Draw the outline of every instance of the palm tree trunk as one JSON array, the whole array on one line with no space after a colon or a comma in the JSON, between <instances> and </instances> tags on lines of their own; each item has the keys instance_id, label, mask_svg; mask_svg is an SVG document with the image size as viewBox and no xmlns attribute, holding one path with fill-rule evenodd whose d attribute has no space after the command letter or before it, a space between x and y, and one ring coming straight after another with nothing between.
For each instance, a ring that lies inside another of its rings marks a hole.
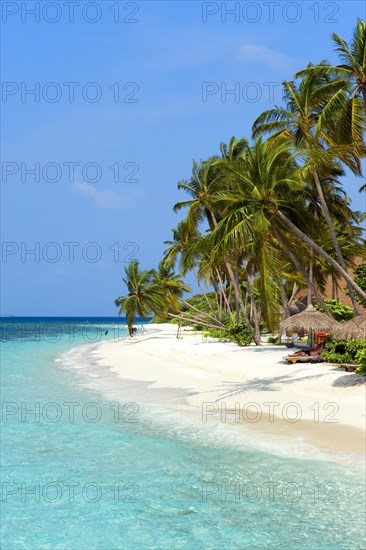
<instances>
[{"instance_id":1,"label":"palm tree trunk","mask_svg":"<svg viewBox=\"0 0 366 550\"><path fill-rule=\"evenodd\" d=\"M308 285L311 289L325 312L328 316L333 317L330 311L324 301L318 290L315 286L313 282L310 278L306 270L298 259L293 252L290 246L286 240L277 229L273 232L287 254L297 269L307 282Z\"/></svg>"},{"instance_id":2,"label":"palm tree trunk","mask_svg":"<svg viewBox=\"0 0 366 550\"><path fill-rule=\"evenodd\" d=\"M220 283L219 283L218 287L219 299L219 306L218 304L219 311L218 315L221 322L222 318L223 300L222 291Z\"/></svg>"},{"instance_id":3,"label":"palm tree trunk","mask_svg":"<svg viewBox=\"0 0 366 550\"><path fill-rule=\"evenodd\" d=\"M221 291L222 291L222 295L224 299L225 303L227 307L228 312L231 316L231 310L230 305L228 299L226 295L225 289L223 284L221 276L218 269L216 269L217 274L219 279Z\"/></svg>"},{"instance_id":4,"label":"palm tree trunk","mask_svg":"<svg viewBox=\"0 0 366 550\"><path fill-rule=\"evenodd\" d=\"M283 320L284 319L289 318L291 314L288 301L287 298L284 285L282 280L281 277L277 277L278 284L280 291L281 299L284 310Z\"/></svg>"},{"instance_id":5,"label":"palm tree trunk","mask_svg":"<svg viewBox=\"0 0 366 550\"><path fill-rule=\"evenodd\" d=\"M228 300L231 305L232 302L232 285L229 284L228 291ZM232 314L232 310L230 313Z\"/></svg>"},{"instance_id":6,"label":"palm tree trunk","mask_svg":"<svg viewBox=\"0 0 366 550\"><path fill-rule=\"evenodd\" d=\"M229 278L230 282L232 285L234 290L236 303L240 304L239 305L245 321L248 327L250 327L250 325L245 306L244 305L240 291L240 289L238 285L233 271L228 261L224 260L224 262ZM217 226L217 221L214 212L210 211L212 221L214 228Z\"/></svg>"},{"instance_id":7,"label":"palm tree trunk","mask_svg":"<svg viewBox=\"0 0 366 550\"><path fill-rule=\"evenodd\" d=\"M313 250L326 260L334 269L338 273L342 276L345 280L357 293L361 297L363 301L366 301L366 294L340 265L328 254L319 246L296 226L281 212L277 211L274 216L281 221L300 239L305 243L309 245Z\"/></svg>"},{"instance_id":8,"label":"palm tree trunk","mask_svg":"<svg viewBox=\"0 0 366 550\"><path fill-rule=\"evenodd\" d=\"M341 249L339 245L337 237L327 204L324 195L322 187L316 170L313 170L313 175L318 194L320 201L323 213L325 217L328 227L330 231L334 247L340 264L344 271L348 272L346 266ZM354 311L356 316L360 313L359 312L356 300L354 291L351 285L347 284L350 297L352 301Z\"/></svg>"},{"instance_id":9,"label":"palm tree trunk","mask_svg":"<svg viewBox=\"0 0 366 550\"><path fill-rule=\"evenodd\" d=\"M218 318L221 322L221 310L219 296L217 286L215 282L212 282L213 286L215 298L218 315Z\"/></svg>"},{"instance_id":10,"label":"palm tree trunk","mask_svg":"<svg viewBox=\"0 0 366 550\"><path fill-rule=\"evenodd\" d=\"M294 281L292 293L290 299L289 298L288 305L290 306L296 295L298 290L298 284Z\"/></svg>"},{"instance_id":11,"label":"palm tree trunk","mask_svg":"<svg viewBox=\"0 0 366 550\"><path fill-rule=\"evenodd\" d=\"M314 253L312 249L310 248L309 253L310 251L309 272L309 278L313 283L314 265ZM312 305L312 291L309 285L308 288L308 302L307 306ZM313 214L314 218L318 220L318 214L316 204L312 205Z\"/></svg>"},{"instance_id":12,"label":"palm tree trunk","mask_svg":"<svg viewBox=\"0 0 366 550\"><path fill-rule=\"evenodd\" d=\"M259 323L258 314L255 302L254 286L253 277L251 274L248 274L247 277L250 295L250 299L252 316L254 324L254 341L256 345L261 345L260 330Z\"/></svg>"},{"instance_id":13,"label":"palm tree trunk","mask_svg":"<svg viewBox=\"0 0 366 550\"><path fill-rule=\"evenodd\" d=\"M309 270L309 279L312 283L313 281L313 270L314 264L313 255L313 251L314 250L310 249L310 253ZM307 304L308 306L312 304L312 290L310 284L308 287L308 299Z\"/></svg>"},{"instance_id":14,"label":"palm tree trunk","mask_svg":"<svg viewBox=\"0 0 366 550\"><path fill-rule=\"evenodd\" d=\"M189 318L181 314L179 315L170 313L166 313L169 318L174 318L178 319L182 322L185 321L191 324L195 324L205 326L209 328L219 329L220 330L227 331L228 329L227 327L223 326L214 325L201 320L202 319L190 318Z\"/></svg>"},{"instance_id":15,"label":"palm tree trunk","mask_svg":"<svg viewBox=\"0 0 366 550\"><path fill-rule=\"evenodd\" d=\"M239 287L237 284L234 273L229 263L225 261L225 266L228 272L229 278L233 288L236 302L239 304L242 313L246 323L247 323L248 327L250 326L249 320L247 314L243 301L240 291Z\"/></svg>"},{"instance_id":16,"label":"palm tree trunk","mask_svg":"<svg viewBox=\"0 0 366 550\"><path fill-rule=\"evenodd\" d=\"M196 311L201 315L203 315L210 319L211 319L223 326L224 326L222 322L217 320L217 318L212 316L205 312L203 312L188 302L186 300L182 299L182 303L183 303L187 306L195 311ZM189 316L189 313L188 314Z\"/></svg>"},{"instance_id":17,"label":"palm tree trunk","mask_svg":"<svg viewBox=\"0 0 366 550\"><path fill-rule=\"evenodd\" d=\"M245 299L244 303L245 307L246 312L248 308L249 294L249 288L248 284L246 284Z\"/></svg>"},{"instance_id":18,"label":"palm tree trunk","mask_svg":"<svg viewBox=\"0 0 366 550\"><path fill-rule=\"evenodd\" d=\"M196 279L198 285L208 305L211 312L214 313L214 310L203 288L200 282L198 275L194 269L192 269L194 275Z\"/></svg>"},{"instance_id":19,"label":"palm tree trunk","mask_svg":"<svg viewBox=\"0 0 366 550\"><path fill-rule=\"evenodd\" d=\"M236 299L236 322L239 323L240 323L240 308L239 303ZM235 278L236 284L238 287L239 289L238 274L238 262L236 259L235 274Z\"/></svg>"}]
</instances>

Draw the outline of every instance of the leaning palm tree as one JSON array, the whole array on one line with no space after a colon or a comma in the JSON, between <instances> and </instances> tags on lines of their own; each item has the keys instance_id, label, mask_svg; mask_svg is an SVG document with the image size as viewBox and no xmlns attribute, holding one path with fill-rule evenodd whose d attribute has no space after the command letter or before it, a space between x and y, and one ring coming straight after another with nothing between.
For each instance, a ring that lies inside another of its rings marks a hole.
<instances>
[{"instance_id":1,"label":"leaning palm tree","mask_svg":"<svg viewBox=\"0 0 366 550\"><path fill-rule=\"evenodd\" d=\"M191 264L186 263L186 253L193 243L199 238L200 234L198 230L191 226L187 220L184 220L178 223L177 227L172 230L172 240L163 241L165 245L168 245L164 252L164 262L173 267L178 263L179 269L183 274L195 265L193 260Z\"/></svg>"},{"instance_id":2,"label":"leaning palm tree","mask_svg":"<svg viewBox=\"0 0 366 550\"><path fill-rule=\"evenodd\" d=\"M316 255L324 259L353 286L360 296L366 296L364 292L343 269L316 241L319 227L308 215L308 210L304 198L301 170L297 167L290 142L268 140L263 143L260 138L253 147L248 146L247 150L242 159L233 165L226 165L225 179L230 182L230 189L216 194L223 217L213 232L203 238L210 249L212 257L221 257L230 250L237 250L239 246L254 254L256 270L262 277L263 314L267 316L268 324L273 323L271 304L278 299L278 280L279 270L276 265L277 257L275 249L277 241L318 297L317 290L309 279L308 275L297 255L292 254L294 246L298 241L309 246ZM194 248L202 245L199 241L193 246L193 252Z\"/></svg>"},{"instance_id":3,"label":"leaning palm tree","mask_svg":"<svg viewBox=\"0 0 366 550\"><path fill-rule=\"evenodd\" d=\"M347 267L354 272L356 267L355 258L362 256L364 244L365 241L362 238L362 228L357 224L350 222L347 224L343 223L341 216L335 225L337 232L338 238ZM341 278L337 272L335 272L333 268L323 262L323 272L326 276L330 276L332 283L332 298L339 299L338 293L340 288L339 283ZM334 256L334 249L331 237L327 231L325 231L322 240L322 248L330 254Z\"/></svg>"},{"instance_id":4,"label":"leaning palm tree","mask_svg":"<svg viewBox=\"0 0 366 550\"><path fill-rule=\"evenodd\" d=\"M225 328L220 320L206 312L201 311L183 298L184 293L191 292L191 287L181 279L181 275L174 272L173 268L170 264L163 260L159 265L158 271L154 273L154 279L161 288L164 294L166 301L166 310L160 313L160 317L179 319L181 322L186 321L192 324L197 324L198 321L206 326L210 326L214 328ZM184 304L188 309L183 314L181 311L181 305ZM213 326L212 322L216 323ZM197 312L199 315L197 318Z\"/></svg>"},{"instance_id":5,"label":"leaning palm tree","mask_svg":"<svg viewBox=\"0 0 366 550\"><path fill-rule=\"evenodd\" d=\"M192 292L190 286L181 279L179 274L175 273L173 267L169 264L167 262L161 261L156 272L154 272L153 277L154 280L161 289L164 295L169 311L176 313L179 312L180 306L180 300L182 300L184 293Z\"/></svg>"},{"instance_id":6,"label":"leaning palm tree","mask_svg":"<svg viewBox=\"0 0 366 550\"><path fill-rule=\"evenodd\" d=\"M230 164L241 152L246 140L238 140L231 138L229 145L221 143L220 148L222 154L222 158L212 157L206 161L202 161L199 165L195 162L193 162L192 178L188 181L184 180L178 183L178 188L186 191L192 198L188 200L178 202L174 207L174 211L178 211L185 207L189 207L185 224L196 234L198 230L198 224L206 219L210 230L214 229L220 220L220 214L215 206L215 195L217 191L222 189L225 184L222 179L222 171L219 167L223 161ZM236 275L236 264L233 268L233 258L225 257L222 261L235 294L235 301L243 316L247 317L245 305L243 301Z\"/></svg>"},{"instance_id":7,"label":"leaning palm tree","mask_svg":"<svg viewBox=\"0 0 366 550\"><path fill-rule=\"evenodd\" d=\"M324 77L316 74L306 74L298 84L294 82L285 82L283 86L285 107L276 107L261 114L253 124L253 137L269 133L274 141L281 139L291 139L294 147L305 155L306 162L303 168L303 178L308 180L311 176L316 188L324 217L332 237L339 263L343 270L347 272L346 266L326 200L319 173L327 165L334 163L332 148L325 149L324 144L329 143L329 136L325 130L321 128L320 135L316 135L317 123L333 92L332 83L324 84ZM357 311L357 304L352 286L349 282L348 287L355 311Z\"/></svg>"},{"instance_id":8,"label":"leaning palm tree","mask_svg":"<svg viewBox=\"0 0 366 550\"><path fill-rule=\"evenodd\" d=\"M222 190L216 194L216 207L222 212L222 218L211 233L201 239L211 251L211 257L219 260L234 251L240 257L245 270L255 331L255 343L260 344L259 329L259 314L254 296L254 284L259 288L261 313L270 328L274 326L279 308L280 293L278 287L278 280L280 269L276 247L271 230L271 222L266 211L270 191L280 193L286 189L285 174L286 160L289 156L289 146L282 145L275 148L268 142L264 143L259 139L252 149L247 141L240 156L230 163L223 160L220 166L225 184ZM296 168L294 162L290 160L291 169L286 172L288 179ZM295 181L292 190L300 188L300 183Z\"/></svg>"},{"instance_id":9,"label":"leaning palm tree","mask_svg":"<svg viewBox=\"0 0 366 550\"><path fill-rule=\"evenodd\" d=\"M125 311L128 328L131 335L133 325L137 316L145 319L154 312L165 310L167 307L167 301L161 285L156 280L154 270L144 271L140 271L138 261L132 261L125 269L126 276L122 279L128 290L128 295L119 297L115 300L115 304L119 309L118 314L120 315Z\"/></svg>"},{"instance_id":10,"label":"leaning palm tree","mask_svg":"<svg viewBox=\"0 0 366 550\"><path fill-rule=\"evenodd\" d=\"M192 225L188 219L186 219L178 223L177 227L172 230L173 234L173 239L163 243L169 245L164 252L164 256L163 261L174 268L176 264L179 260L179 270L184 276L188 271L192 271L196 279L198 285L211 311L213 312L212 306L202 286L200 277L196 268L202 255L202 251L196 251L195 256L190 255L189 260L187 254L191 247L199 238L200 234L198 230Z\"/></svg>"},{"instance_id":11,"label":"leaning palm tree","mask_svg":"<svg viewBox=\"0 0 366 550\"><path fill-rule=\"evenodd\" d=\"M341 234L348 233L350 241L352 241L353 224L359 222L359 218L358 213L353 211L350 207L350 200L343 189L338 177L345 175L344 171L338 162L334 162L327 165L319 166L318 171L318 176L321 182L323 192L333 224L335 228L339 244L347 267L352 267L348 257L345 256L344 240L340 240ZM313 176L309 174L309 179L304 181L304 191L309 210L309 214L316 220L322 223L323 219L323 215L322 208L317 190L315 185ZM333 240L331 234L329 236L333 246L329 247L328 228L323 228L320 233L322 237L320 243L324 250L333 254L334 250ZM319 263L314 271L313 253L310 251L309 271L311 276L321 274ZM313 302L310 289L308 295L308 305ZM326 247L324 239L326 236L328 240Z\"/></svg>"}]
</instances>

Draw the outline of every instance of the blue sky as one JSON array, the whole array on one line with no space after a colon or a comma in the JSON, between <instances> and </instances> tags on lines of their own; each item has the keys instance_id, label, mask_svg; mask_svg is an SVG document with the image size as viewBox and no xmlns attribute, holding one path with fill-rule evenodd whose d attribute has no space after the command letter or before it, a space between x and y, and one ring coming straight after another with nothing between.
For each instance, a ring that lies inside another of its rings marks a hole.
<instances>
[{"instance_id":1,"label":"blue sky","mask_svg":"<svg viewBox=\"0 0 366 550\"><path fill-rule=\"evenodd\" d=\"M280 84L309 62L324 59L336 62L330 35L334 31L349 41L357 17L365 17L364 2L179 2L106 2L77 2L70 22L70 6L63 2L40 2L39 13L31 14L24 11L35 6L35 2L2 2L2 25L2 240L1 315L115 315L114 298L125 292L121 281L124 265L132 258L138 259L143 267L155 267L161 258L164 246L180 218L172 212L172 204L185 197L177 189L177 180L190 177L192 161L217 153L220 141L228 142L231 136L249 136L252 123L260 112L282 102ZM365 199L356 191L361 183L349 175L344 182L356 208L365 208ZM236 14L225 13L224 7L229 11L236 5L240 8Z\"/></svg>"}]
</instances>

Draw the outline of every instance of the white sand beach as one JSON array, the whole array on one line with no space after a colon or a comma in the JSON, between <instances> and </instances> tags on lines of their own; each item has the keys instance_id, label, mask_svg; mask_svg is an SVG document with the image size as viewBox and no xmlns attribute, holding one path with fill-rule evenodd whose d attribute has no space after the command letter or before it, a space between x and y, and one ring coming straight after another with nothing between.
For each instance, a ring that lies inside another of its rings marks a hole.
<instances>
[{"instance_id":1,"label":"white sand beach","mask_svg":"<svg viewBox=\"0 0 366 550\"><path fill-rule=\"evenodd\" d=\"M255 431L258 437L272 437L297 438L309 443L311 448L345 458L354 457L361 458L365 449L365 404L366 386L364 377L327 364L287 364L282 357L290 352L285 346L281 347L271 345L240 347L232 343L203 341L202 335L183 332L183 339L176 339L177 327L169 324L147 325L147 332L135 340L103 343L94 348L93 355L97 364L107 367L122 379L136 383L128 386L132 399L158 404L164 407L192 413L202 424L243 425ZM115 384L113 377L104 380L104 389Z\"/></svg>"}]
</instances>

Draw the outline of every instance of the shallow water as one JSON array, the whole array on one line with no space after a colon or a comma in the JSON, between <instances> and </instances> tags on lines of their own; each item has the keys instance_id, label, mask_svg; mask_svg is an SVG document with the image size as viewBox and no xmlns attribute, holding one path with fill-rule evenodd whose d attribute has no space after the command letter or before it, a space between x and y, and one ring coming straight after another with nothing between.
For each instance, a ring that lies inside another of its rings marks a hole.
<instances>
[{"instance_id":1,"label":"shallow water","mask_svg":"<svg viewBox=\"0 0 366 550\"><path fill-rule=\"evenodd\" d=\"M28 320L26 337L22 336L18 319L7 320L2 345L2 436L2 548L7 549L172 549L263 549L286 548L303 550L360 549L365 547L363 511L365 503L362 471L358 466L346 467L318 457L299 458L294 443L293 452L277 453L263 452L265 447L248 432L248 441L239 447L224 439L222 430L212 430L203 437L202 427L178 421L174 412L132 401L128 385L120 402L109 401L90 384L90 371L85 375L85 362L90 345L102 339L114 339L113 320L53 320L54 326L42 332L46 320L38 320L40 337L37 341L37 327ZM84 347L69 353L77 344Z\"/></svg>"}]
</instances>

